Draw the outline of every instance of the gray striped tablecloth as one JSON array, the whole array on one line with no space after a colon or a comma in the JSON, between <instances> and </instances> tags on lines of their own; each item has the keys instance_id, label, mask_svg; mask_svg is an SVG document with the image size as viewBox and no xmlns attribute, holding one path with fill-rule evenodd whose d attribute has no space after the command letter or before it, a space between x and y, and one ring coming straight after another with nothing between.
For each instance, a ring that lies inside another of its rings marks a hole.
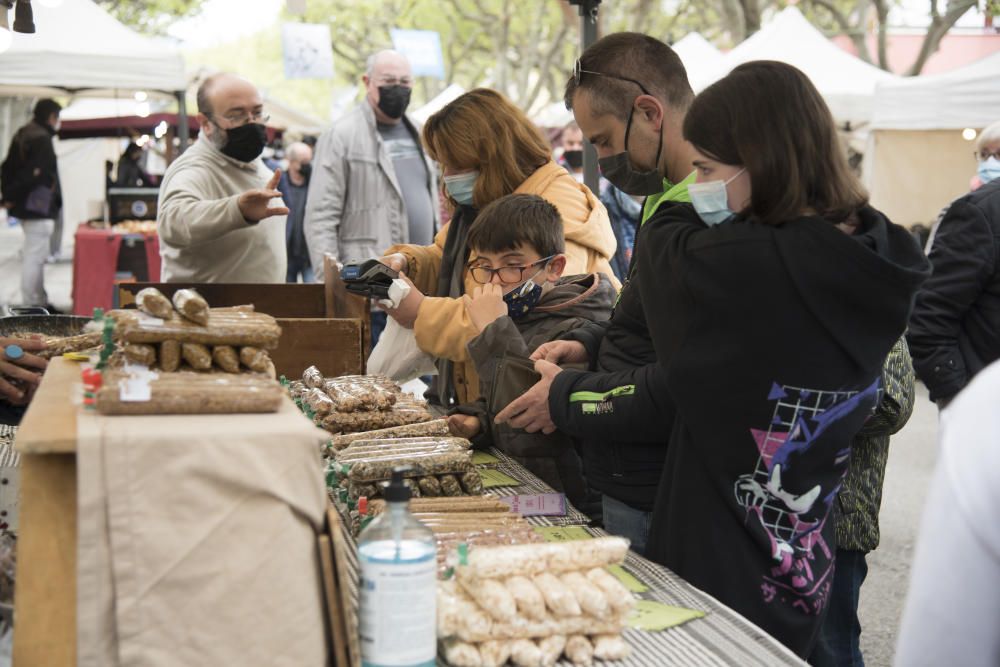
<instances>
[{"instance_id":1,"label":"gray striped tablecloth","mask_svg":"<svg viewBox=\"0 0 1000 667\"><path fill-rule=\"evenodd\" d=\"M640 598L704 612L705 616L659 632L626 629L623 635L633 649L630 657L623 661L594 663L611 667L704 667L708 666L763 667L806 664L781 644L752 623L707 594L695 588L667 569L630 551L623 567L649 589L636 595ZM498 495L554 492L551 488L502 452L491 450L500 462L492 465L521 482L519 487L492 487L488 492ZM347 558L351 572L349 588L354 608L347 613L356 613L358 601L357 580L358 565L355 539L347 527L349 521L343 521L345 538L350 547ZM549 522L531 522L537 525L587 525L586 516L573 509L574 514L563 517L531 517ZM566 519L577 514L584 519L578 523L554 523L551 519ZM586 531L594 536L607 535L603 530L587 527ZM572 662L559 662L560 667L572 667Z\"/></svg>"}]
</instances>

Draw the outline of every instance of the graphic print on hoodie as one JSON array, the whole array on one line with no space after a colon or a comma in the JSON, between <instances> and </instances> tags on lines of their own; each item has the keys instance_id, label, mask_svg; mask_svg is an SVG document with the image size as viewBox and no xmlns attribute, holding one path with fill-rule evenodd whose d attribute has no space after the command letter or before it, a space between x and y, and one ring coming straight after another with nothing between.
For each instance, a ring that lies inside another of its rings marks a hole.
<instances>
[{"instance_id":1,"label":"graphic print on hoodie","mask_svg":"<svg viewBox=\"0 0 1000 667\"><path fill-rule=\"evenodd\" d=\"M878 403L879 379L861 392L816 390L773 384L768 397L774 404L774 416L766 429L750 429L760 455L753 472L739 477L733 487L738 503L746 509L748 525L756 539L768 541L774 567L762 577L761 591L764 602L785 604L808 614L820 614L831 587L836 546L824 540L823 530L848 467L850 450L841 446L840 441L821 437L835 422ZM832 466L839 472L835 486L830 486L828 478L811 476L812 469Z\"/></svg>"}]
</instances>

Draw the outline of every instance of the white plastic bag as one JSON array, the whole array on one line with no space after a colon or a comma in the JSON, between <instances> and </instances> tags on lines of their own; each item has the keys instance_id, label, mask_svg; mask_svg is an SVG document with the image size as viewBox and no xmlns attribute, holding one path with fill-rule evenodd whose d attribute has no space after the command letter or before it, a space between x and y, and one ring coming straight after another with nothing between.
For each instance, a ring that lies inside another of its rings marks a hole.
<instances>
[{"instance_id":1,"label":"white plastic bag","mask_svg":"<svg viewBox=\"0 0 1000 667\"><path fill-rule=\"evenodd\" d=\"M423 376L437 373L433 357L420 350L417 344L413 330L402 327L390 316L381 335L368 360L367 373L373 375L384 375L402 383Z\"/></svg>"}]
</instances>

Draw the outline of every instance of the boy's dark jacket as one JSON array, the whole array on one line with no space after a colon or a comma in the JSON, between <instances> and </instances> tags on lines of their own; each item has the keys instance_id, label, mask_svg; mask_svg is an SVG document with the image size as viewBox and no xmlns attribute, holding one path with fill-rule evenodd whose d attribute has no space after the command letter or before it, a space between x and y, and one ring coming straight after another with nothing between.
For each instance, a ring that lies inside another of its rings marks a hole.
<instances>
[{"instance_id":1,"label":"boy's dark jacket","mask_svg":"<svg viewBox=\"0 0 1000 667\"><path fill-rule=\"evenodd\" d=\"M929 264L910 234L868 206L858 211L860 226L852 237L820 217L802 217L776 227L744 221L707 228L687 206L676 206L650 220L637 254L637 270L658 280L640 282L640 292L658 361L666 372L666 391L677 408L645 553L697 587L720 599L802 656L808 655L825 613L831 587L836 541L832 509L849 464L852 441L878 401L882 364L905 328L916 291L929 273Z\"/></svg>"},{"instance_id":2,"label":"boy's dark jacket","mask_svg":"<svg viewBox=\"0 0 1000 667\"><path fill-rule=\"evenodd\" d=\"M495 446L514 457L551 457L560 455L574 446L569 438L560 434L544 435L540 433L530 434L506 425L496 425L488 409L495 394L500 388L492 383L497 366L505 356L526 359L542 344L558 339L564 334L587 323L606 320L609 316L615 299L615 290L607 276L596 274L563 277L551 290L544 294L536 307L517 320L504 316L493 322L478 336L468 343L468 349L480 379L480 399L473 403L460 406L453 412L477 416L480 421L480 435L472 443L478 448Z\"/></svg>"}]
</instances>

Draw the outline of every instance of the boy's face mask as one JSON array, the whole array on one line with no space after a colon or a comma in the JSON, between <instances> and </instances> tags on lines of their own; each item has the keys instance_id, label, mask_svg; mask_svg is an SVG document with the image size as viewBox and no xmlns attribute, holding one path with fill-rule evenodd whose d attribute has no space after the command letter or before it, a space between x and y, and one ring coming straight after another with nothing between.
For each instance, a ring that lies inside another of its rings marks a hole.
<instances>
[{"instance_id":1,"label":"boy's face mask","mask_svg":"<svg viewBox=\"0 0 1000 667\"><path fill-rule=\"evenodd\" d=\"M504 294L503 299L508 307L508 314L511 319L517 320L525 315L533 309L539 302L542 294L542 285L535 283L534 278L545 269L543 267L533 276L519 286Z\"/></svg>"}]
</instances>

